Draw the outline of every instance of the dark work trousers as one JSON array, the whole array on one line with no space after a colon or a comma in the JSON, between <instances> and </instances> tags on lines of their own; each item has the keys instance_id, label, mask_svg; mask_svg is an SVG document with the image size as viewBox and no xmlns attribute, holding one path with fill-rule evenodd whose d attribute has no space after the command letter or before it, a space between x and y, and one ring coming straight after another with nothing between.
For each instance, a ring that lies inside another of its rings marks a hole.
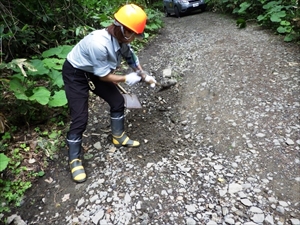
<instances>
[{"instance_id":1,"label":"dark work trousers","mask_svg":"<svg viewBox=\"0 0 300 225\"><path fill-rule=\"evenodd\" d=\"M90 90L95 94L104 100L109 104L110 108L110 113L112 114L116 113L120 114L124 114L124 99L122 95L114 83L101 81L98 77L92 74L75 68L66 60L63 66L62 72L66 95L70 112L71 120L70 128L67 136L73 136L81 137L86 128L88 120L88 107L89 89L88 81L85 75L85 72L89 76L95 87L95 90Z\"/></svg>"}]
</instances>

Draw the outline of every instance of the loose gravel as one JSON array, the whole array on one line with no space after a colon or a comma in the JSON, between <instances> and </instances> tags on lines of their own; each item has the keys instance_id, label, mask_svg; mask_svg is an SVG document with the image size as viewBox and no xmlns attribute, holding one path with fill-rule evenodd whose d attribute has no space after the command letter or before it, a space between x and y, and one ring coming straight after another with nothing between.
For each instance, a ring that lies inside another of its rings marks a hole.
<instances>
[{"instance_id":1,"label":"loose gravel","mask_svg":"<svg viewBox=\"0 0 300 225\"><path fill-rule=\"evenodd\" d=\"M37 200L35 207L27 201L23 208L10 217L10 221L20 220L18 224L80 224L121 225L125 224L144 225L200 225L224 225L228 224L253 225L273 224L280 225L300 225L300 160L299 153L300 139L299 108L300 51L299 46L282 42L281 38L270 33L255 25L250 25L244 30L237 29L234 20L219 14L205 12L179 18L171 17L165 18L165 26L160 33L140 54L140 62L160 81L179 81L176 85L165 90L151 89L143 84L130 90L138 95L145 108L141 111L127 110L128 131L133 137L141 139L143 145L138 149L114 148L107 140L109 136L109 118L104 114L108 112L107 105L98 99L91 101L90 123L86 135L85 156L88 179L86 183L74 185L69 179L68 169L63 163L52 171L39 187L46 187L45 194L40 190L29 196Z\"/></svg>"}]
</instances>

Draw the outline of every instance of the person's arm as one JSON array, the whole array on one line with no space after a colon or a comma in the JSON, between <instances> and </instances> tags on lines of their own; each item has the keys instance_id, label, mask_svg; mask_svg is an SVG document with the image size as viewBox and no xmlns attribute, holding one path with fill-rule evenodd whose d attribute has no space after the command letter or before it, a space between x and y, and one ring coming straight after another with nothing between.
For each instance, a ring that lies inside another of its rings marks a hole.
<instances>
[{"instance_id":1,"label":"person's arm","mask_svg":"<svg viewBox=\"0 0 300 225\"><path fill-rule=\"evenodd\" d=\"M140 64L138 65L134 68L133 69L135 72L139 71L143 71L143 70Z\"/></svg>"},{"instance_id":2,"label":"person's arm","mask_svg":"<svg viewBox=\"0 0 300 225\"><path fill-rule=\"evenodd\" d=\"M121 75L118 75L111 73L103 77L100 77L99 79L106 82L110 82L117 83L124 82L126 81L126 77Z\"/></svg>"},{"instance_id":3,"label":"person's arm","mask_svg":"<svg viewBox=\"0 0 300 225\"><path fill-rule=\"evenodd\" d=\"M141 78L142 79L135 71L124 76L122 76L111 73L103 77L98 78L103 81L117 83L121 82L125 82L126 84L130 86L135 84L139 82L140 82Z\"/></svg>"},{"instance_id":4,"label":"person's arm","mask_svg":"<svg viewBox=\"0 0 300 225\"><path fill-rule=\"evenodd\" d=\"M141 71L143 70L141 65L140 64L138 56L136 55L134 51L131 47L130 44L124 44L122 45L121 46L121 53L123 57L127 63L129 67L131 67L133 71L138 72L136 71Z\"/></svg>"}]
</instances>

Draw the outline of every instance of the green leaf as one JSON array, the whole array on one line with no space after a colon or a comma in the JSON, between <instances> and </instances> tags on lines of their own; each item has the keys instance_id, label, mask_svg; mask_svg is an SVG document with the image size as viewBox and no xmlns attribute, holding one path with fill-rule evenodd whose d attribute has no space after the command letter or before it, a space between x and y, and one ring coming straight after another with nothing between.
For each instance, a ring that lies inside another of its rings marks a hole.
<instances>
[{"instance_id":1,"label":"green leaf","mask_svg":"<svg viewBox=\"0 0 300 225\"><path fill-rule=\"evenodd\" d=\"M45 172L43 171L39 171L38 174L39 177L41 177L45 175Z\"/></svg>"},{"instance_id":2,"label":"green leaf","mask_svg":"<svg viewBox=\"0 0 300 225\"><path fill-rule=\"evenodd\" d=\"M286 33L290 33L292 28L289 26L284 26L286 27L282 26L280 26L277 28L277 32L282 34Z\"/></svg>"},{"instance_id":3,"label":"green leaf","mask_svg":"<svg viewBox=\"0 0 300 225\"><path fill-rule=\"evenodd\" d=\"M20 73L15 73L17 74L12 75L12 79L16 79L14 78L19 79L19 81L23 83L23 81L24 83L27 78L25 77Z\"/></svg>"},{"instance_id":4,"label":"green leaf","mask_svg":"<svg viewBox=\"0 0 300 225\"><path fill-rule=\"evenodd\" d=\"M0 153L0 172L6 169L6 168L8 164L10 159L3 153Z\"/></svg>"},{"instance_id":5,"label":"green leaf","mask_svg":"<svg viewBox=\"0 0 300 225\"><path fill-rule=\"evenodd\" d=\"M259 15L257 18L258 21L262 21L266 19L266 16L264 15Z\"/></svg>"},{"instance_id":6,"label":"green leaf","mask_svg":"<svg viewBox=\"0 0 300 225\"><path fill-rule=\"evenodd\" d=\"M58 70L62 70L62 66L65 60L63 59L51 58L47 58L43 60L44 65L48 68Z\"/></svg>"},{"instance_id":7,"label":"green leaf","mask_svg":"<svg viewBox=\"0 0 300 225\"><path fill-rule=\"evenodd\" d=\"M49 73L49 69L46 68L42 60L36 59L34 59L30 61L31 65L37 70L35 71L28 71L28 74L33 75L42 75L47 74Z\"/></svg>"},{"instance_id":8,"label":"green leaf","mask_svg":"<svg viewBox=\"0 0 300 225\"><path fill-rule=\"evenodd\" d=\"M67 104L67 99L65 93L65 91L63 90L59 90L61 91L55 92L55 93L50 99L48 105L51 107L58 107L63 106Z\"/></svg>"},{"instance_id":9,"label":"green leaf","mask_svg":"<svg viewBox=\"0 0 300 225\"><path fill-rule=\"evenodd\" d=\"M28 24L25 24L21 30L21 31L25 31L28 27Z\"/></svg>"},{"instance_id":10,"label":"green leaf","mask_svg":"<svg viewBox=\"0 0 300 225\"><path fill-rule=\"evenodd\" d=\"M52 84L58 86L59 88L63 87L64 83L63 81L61 72L60 72L56 70L51 70L51 71L48 75L52 80Z\"/></svg>"},{"instance_id":11,"label":"green leaf","mask_svg":"<svg viewBox=\"0 0 300 225\"><path fill-rule=\"evenodd\" d=\"M35 100L42 105L46 105L49 101L50 95L51 94L49 90L44 87L36 87L38 88L34 88L33 91L34 94L33 95L29 97L29 100L33 101Z\"/></svg>"},{"instance_id":12,"label":"green leaf","mask_svg":"<svg viewBox=\"0 0 300 225\"><path fill-rule=\"evenodd\" d=\"M75 31L75 35L78 36L80 32L81 28L81 26L79 27L77 27Z\"/></svg>"},{"instance_id":13,"label":"green leaf","mask_svg":"<svg viewBox=\"0 0 300 225\"><path fill-rule=\"evenodd\" d=\"M270 2L269 2L262 7L265 9L269 9L274 8L274 6L278 4L277 1L272 1Z\"/></svg>"},{"instance_id":14,"label":"green leaf","mask_svg":"<svg viewBox=\"0 0 300 225\"><path fill-rule=\"evenodd\" d=\"M239 14L244 14L247 9L251 6L251 3L246 2L242 2L244 3L240 4L240 9L238 11Z\"/></svg>"},{"instance_id":15,"label":"green leaf","mask_svg":"<svg viewBox=\"0 0 300 225\"><path fill-rule=\"evenodd\" d=\"M73 46L67 45L62 45L64 46L59 46L61 47L61 51L57 53L57 56L62 59L66 59L67 58L67 54L72 50Z\"/></svg>"},{"instance_id":16,"label":"green leaf","mask_svg":"<svg viewBox=\"0 0 300 225\"><path fill-rule=\"evenodd\" d=\"M273 22L281 22L281 17L285 17L286 15L285 11L279 11L281 12L274 13L272 14L270 20Z\"/></svg>"},{"instance_id":17,"label":"green leaf","mask_svg":"<svg viewBox=\"0 0 300 225\"><path fill-rule=\"evenodd\" d=\"M43 52L42 55L44 58L49 58L47 57L55 56L57 53L61 51L60 47L56 47L58 48L52 48Z\"/></svg>"},{"instance_id":18,"label":"green leaf","mask_svg":"<svg viewBox=\"0 0 300 225\"><path fill-rule=\"evenodd\" d=\"M57 56L58 58L65 59L67 55L71 50L73 47L74 46L65 45L61 45L63 46L59 46L55 48L52 48L43 52L42 55L45 59L46 58L53 56Z\"/></svg>"},{"instance_id":19,"label":"green leaf","mask_svg":"<svg viewBox=\"0 0 300 225\"><path fill-rule=\"evenodd\" d=\"M109 20L107 21L100 22L100 25L103 27L107 27L112 24L112 21Z\"/></svg>"},{"instance_id":20,"label":"green leaf","mask_svg":"<svg viewBox=\"0 0 300 225\"><path fill-rule=\"evenodd\" d=\"M284 40L285 42L289 42L295 39L295 38L293 34L289 34L285 36Z\"/></svg>"},{"instance_id":21,"label":"green leaf","mask_svg":"<svg viewBox=\"0 0 300 225\"><path fill-rule=\"evenodd\" d=\"M14 78L9 82L10 90L12 90L13 91L17 99L24 100L28 100L28 98L26 94L25 93L25 88L21 82L20 79L16 78Z\"/></svg>"},{"instance_id":22,"label":"green leaf","mask_svg":"<svg viewBox=\"0 0 300 225\"><path fill-rule=\"evenodd\" d=\"M280 22L280 25L284 26L288 26L292 24L288 21L287 21L284 20Z\"/></svg>"},{"instance_id":23,"label":"green leaf","mask_svg":"<svg viewBox=\"0 0 300 225\"><path fill-rule=\"evenodd\" d=\"M144 37L145 39L149 38L149 33L145 32L144 33Z\"/></svg>"}]
</instances>

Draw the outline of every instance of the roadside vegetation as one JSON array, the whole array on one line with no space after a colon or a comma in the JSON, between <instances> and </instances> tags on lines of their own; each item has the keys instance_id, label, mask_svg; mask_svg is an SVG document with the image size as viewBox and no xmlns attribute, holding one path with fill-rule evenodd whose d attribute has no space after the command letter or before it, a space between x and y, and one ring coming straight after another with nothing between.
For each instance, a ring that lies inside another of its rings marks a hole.
<instances>
[{"instance_id":1,"label":"roadside vegetation","mask_svg":"<svg viewBox=\"0 0 300 225\"><path fill-rule=\"evenodd\" d=\"M237 19L236 22L237 27L241 28L245 28L249 22L253 22L257 23L263 27L274 31L274 33L282 35L284 37L284 41L289 42L299 42L300 38L300 15L299 0L207 0L210 10L233 15Z\"/></svg>"},{"instance_id":2,"label":"roadside vegetation","mask_svg":"<svg viewBox=\"0 0 300 225\"><path fill-rule=\"evenodd\" d=\"M61 67L68 53L77 42L91 31L105 27L113 21L113 13L127 1L89 0L51 1L40 0L36 1L3 0L0 4L0 92L0 212L9 212L11 208L20 205L25 192L40 178L44 176L50 163L56 159L58 151L66 144L64 138L67 130L68 116L67 104L61 74ZM237 28L245 28L248 22L256 22L282 36L284 41L299 42L300 20L298 0L279 1L259 0L255 1L229 0L207 0L208 10L222 13L231 14L236 18ZM162 15L162 1L155 1L137 0L133 2L143 7L148 15L145 38L134 42L133 47L137 51L143 47L163 26Z\"/></svg>"}]
</instances>

